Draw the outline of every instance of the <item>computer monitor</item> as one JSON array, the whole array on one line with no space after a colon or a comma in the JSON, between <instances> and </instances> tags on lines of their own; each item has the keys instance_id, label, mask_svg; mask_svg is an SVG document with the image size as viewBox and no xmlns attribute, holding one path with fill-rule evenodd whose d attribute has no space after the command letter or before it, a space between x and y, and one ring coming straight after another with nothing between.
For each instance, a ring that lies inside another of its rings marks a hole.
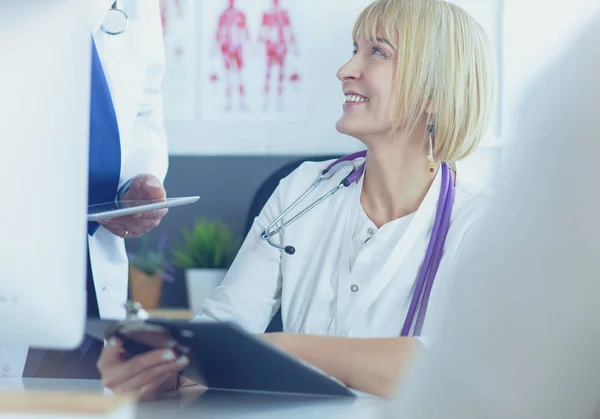
<instances>
[{"instance_id":1,"label":"computer monitor","mask_svg":"<svg viewBox=\"0 0 600 419\"><path fill-rule=\"evenodd\" d=\"M64 349L76 347L82 340L85 320L86 228L91 39L87 0L3 0L0 10L0 173L2 198L0 206L0 345L25 344L38 347Z\"/></svg>"}]
</instances>

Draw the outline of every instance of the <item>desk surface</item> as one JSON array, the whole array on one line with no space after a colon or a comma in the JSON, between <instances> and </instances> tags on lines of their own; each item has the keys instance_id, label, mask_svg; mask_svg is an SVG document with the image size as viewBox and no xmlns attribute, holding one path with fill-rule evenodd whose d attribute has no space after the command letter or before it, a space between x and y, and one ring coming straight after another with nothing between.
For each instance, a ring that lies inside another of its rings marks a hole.
<instances>
[{"instance_id":1,"label":"desk surface","mask_svg":"<svg viewBox=\"0 0 600 419\"><path fill-rule=\"evenodd\" d=\"M332 419L373 418L382 417L386 404L382 399L366 396L351 400L277 395L263 395L233 392L207 391L200 388L192 387L168 395L156 401L141 403L138 410L138 419L157 419L166 418L170 419L225 418L257 418L264 419L275 418L296 419L323 418ZM100 381L88 380L31 379L0 379L0 391L7 390L38 391L42 390L63 391L106 392Z\"/></svg>"},{"instance_id":2,"label":"desk surface","mask_svg":"<svg viewBox=\"0 0 600 419\"><path fill-rule=\"evenodd\" d=\"M192 314L192 310L187 309L167 308L162 308L160 309L147 310L148 314L153 318L164 318L176 320L188 320Z\"/></svg>"}]
</instances>

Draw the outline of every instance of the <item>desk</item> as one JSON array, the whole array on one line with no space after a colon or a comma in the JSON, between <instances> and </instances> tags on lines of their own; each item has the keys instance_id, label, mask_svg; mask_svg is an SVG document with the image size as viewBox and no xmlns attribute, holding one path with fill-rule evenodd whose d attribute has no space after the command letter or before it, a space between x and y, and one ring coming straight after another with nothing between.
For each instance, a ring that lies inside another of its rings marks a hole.
<instances>
[{"instance_id":1,"label":"desk","mask_svg":"<svg viewBox=\"0 0 600 419\"><path fill-rule=\"evenodd\" d=\"M188 320L192 315L192 310L187 309L167 308L160 309L146 310L151 318L164 318L174 320Z\"/></svg>"},{"instance_id":2,"label":"desk","mask_svg":"<svg viewBox=\"0 0 600 419\"><path fill-rule=\"evenodd\" d=\"M245 418L268 419L273 418L298 419L322 418L333 419L344 419L383 418L383 411L386 406L386 402L378 398L367 396L351 400L275 395L261 395L232 392L205 391L198 387L188 387L176 393L168 394L156 401L140 403L137 419L196 419ZM37 391L42 390L63 391L106 392L100 381L90 380L29 379L0 379L0 391L7 390Z\"/></svg>"}]
</instances>

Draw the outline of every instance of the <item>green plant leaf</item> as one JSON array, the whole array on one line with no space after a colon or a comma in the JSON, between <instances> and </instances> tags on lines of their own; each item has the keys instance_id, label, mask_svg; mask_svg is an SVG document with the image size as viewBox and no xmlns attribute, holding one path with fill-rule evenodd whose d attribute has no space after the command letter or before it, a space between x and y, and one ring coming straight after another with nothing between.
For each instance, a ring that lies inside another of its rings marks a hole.
<instances>
[{"instance_id":1,"label":"green plant leaf","mask_svg":"<svg viewBox=\"0 0 600 419\"><path fill-rule=\"evenodd\" d=\"M211 221L203 219L195 222L191 229L182 229L182 236L183 240L174 247L171 254L173 264L184 269L202 268L209 269L228 269L239 247L240 240L227 225L219 221Z\"/></svg>"},{"instance_id":2,"label":"green plant leaf","mask_svg":"<svg viewBox=\"0 0 600 419\"><path fill-rule=\"evenodd\" d=\"M139 249L136 253L129 254L129 262L132 266L149 275L159 274L163 272L164 262L165 260L163 251L151 249L150 248L147 237L141 237Z\"/></svg>"}]
</instances>

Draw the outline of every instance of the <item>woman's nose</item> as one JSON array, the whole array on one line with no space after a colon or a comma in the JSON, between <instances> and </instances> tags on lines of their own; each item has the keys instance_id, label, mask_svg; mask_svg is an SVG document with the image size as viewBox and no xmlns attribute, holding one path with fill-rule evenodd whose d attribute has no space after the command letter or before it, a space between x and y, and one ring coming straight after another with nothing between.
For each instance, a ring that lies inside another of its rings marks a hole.
<instances>
[{"instance_id":1,"label":"woman's nose","mask_svg":"<svg viewBox=\"0 0 600 419\"><path fill-rule=\"evenodd\" d=\"M359 64L358 61L357 56L354 56L345 64L338 70L337 75L338 79L343 82L358 79L360 76Z\"/></svg>"}]
</instances>

